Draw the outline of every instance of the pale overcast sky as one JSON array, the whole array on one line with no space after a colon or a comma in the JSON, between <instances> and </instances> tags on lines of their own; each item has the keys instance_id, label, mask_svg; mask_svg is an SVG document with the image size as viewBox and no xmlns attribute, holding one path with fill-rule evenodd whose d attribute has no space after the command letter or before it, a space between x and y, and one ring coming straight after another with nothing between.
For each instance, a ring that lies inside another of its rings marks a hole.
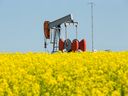
<instances>
[{"instance_id":1,"label":"pale overcast sky","mask_svg":"<svg viewBox=\"0 0 128 96\"><path fill-rule=\"evenodd\" d=\"M90 11L90 7L88 4L89 0L0 0L0 52L12 52L19 51L24 52L31 51L35 51L39 52L44 50L43 47L43 29L42 25L45 19L46 20L52 21L54 20L69 14L73 14L74 19L79 22L78 31L78 37L80 41L83 38L85 38L87 42L87 49L91 51L91 24ZM94 48L98 50L102 50L109 49L116 51L128 50L128 1L126 0L92 0L95 4L94 9ZM69 37L71 40L75 38L75 30L71 32L70 31Z\"/></svg>"}]
</instances>

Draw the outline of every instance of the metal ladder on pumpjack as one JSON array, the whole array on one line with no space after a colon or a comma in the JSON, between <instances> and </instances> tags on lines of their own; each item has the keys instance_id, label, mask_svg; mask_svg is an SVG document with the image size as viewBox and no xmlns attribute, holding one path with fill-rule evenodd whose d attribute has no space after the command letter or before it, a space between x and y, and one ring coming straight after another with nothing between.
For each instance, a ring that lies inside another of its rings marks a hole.
<instances>
[{"instance_id":1,"label":"metal ladder on pumpjack","mask_svg":"<svg viewBox=\"0 0 128 96\"><path fill-rule=\"evenodd\" d=\"M60 29L58 28L56 29L55 30L54 35L53 48L53 52L54 52L58 51L59 47L58 49L58 41L60 37Z\"/></svg>"}]
</instances>

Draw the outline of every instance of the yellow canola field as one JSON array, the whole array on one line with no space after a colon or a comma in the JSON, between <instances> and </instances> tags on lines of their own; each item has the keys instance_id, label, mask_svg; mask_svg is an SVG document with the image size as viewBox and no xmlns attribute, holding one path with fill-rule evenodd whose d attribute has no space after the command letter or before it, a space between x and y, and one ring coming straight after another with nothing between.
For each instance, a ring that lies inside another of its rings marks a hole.
<instances>
[{"instance_id":1,"label":"yellow canola field","mask_svg":"<svg viewBox=\"0 0 128 96\"><path fill-rule=\"evenodd\" d=\"M42 53L34 53L30 52L26 53L20 53L16 52L18 53L0 53L0 96L128 96L128 52L99 52L91 53L93 52L75 53L63 53L59 52L54 54Z\"/></svg>"}]
</instances>

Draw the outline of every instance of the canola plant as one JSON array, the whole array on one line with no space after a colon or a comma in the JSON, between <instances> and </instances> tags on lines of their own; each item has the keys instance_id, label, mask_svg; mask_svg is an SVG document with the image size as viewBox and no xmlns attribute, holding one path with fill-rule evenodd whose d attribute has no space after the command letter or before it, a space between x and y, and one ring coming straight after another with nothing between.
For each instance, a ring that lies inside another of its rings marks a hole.
<instances>
[{"instance_id":1,"label":"canola plant","mask_svg":"<svg viewBox=\"0 0 128 96\"><path fill-rule=\"evenodd\" d=\"M26 53L20 53L16 52L18 53L0 53L0 96L128 96L128 52L97 52L91 53L93 52L71 53L63 53L59 52L54 54L42 53L34 53L30 52Z\"/></svg>"}]
</instances>

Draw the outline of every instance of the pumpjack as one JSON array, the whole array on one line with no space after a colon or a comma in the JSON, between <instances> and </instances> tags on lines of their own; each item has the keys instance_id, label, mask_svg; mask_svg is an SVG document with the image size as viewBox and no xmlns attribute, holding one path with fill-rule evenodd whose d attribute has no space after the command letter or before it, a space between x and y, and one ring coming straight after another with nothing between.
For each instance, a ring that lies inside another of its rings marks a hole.
<instances>
[{"instance_id":1,"label":"pumpjack","mask_svg":"<svg viewBox=\"0 0 128 96\"><path fill-rule=\"evenodd\" d=\"M76 37L72 42L69 38L68 40L67 33L67 27L68 25L72 25L76 27L76 31L77 29L78 23L79 22L75 22L73 19L73 17L70 13L69 15L63 17L52 22L48 21L44 21L44 48L47 48L47 40L50 40L50 45L51 43L53 47L52 52L60 51L64 52L63 51L69 52L73 51L75 52L79 50L82 51L86 51L86 41L87 40L83 39L79 42L77 39L77 31L76 32ZM61 37L61 30L63 23L64 25L66 30L65 31L65 39L64 41Z\"/></svg>"}]
</instances>

